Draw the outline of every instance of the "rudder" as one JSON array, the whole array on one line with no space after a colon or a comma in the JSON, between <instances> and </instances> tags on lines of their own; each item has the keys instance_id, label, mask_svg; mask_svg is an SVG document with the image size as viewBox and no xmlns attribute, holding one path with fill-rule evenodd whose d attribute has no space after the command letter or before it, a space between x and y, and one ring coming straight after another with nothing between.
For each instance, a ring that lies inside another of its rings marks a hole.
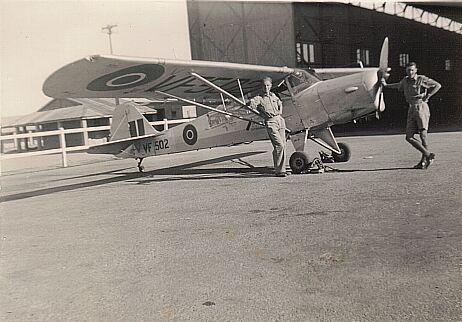
<instances>
[{"instance_id":1,"label":"rudder","mask_svg":"<svg viewBox=\"0 0 462 322\"><path fill-rule=\"evenodd\" d=\"M110 141L114 141L124 139L135 137L155 134L159 133L153 126L149 124L148 120L139 112L133 104L129 103L123 103L125 104L117 105L112 117L112 122L110 132L111 134Z\"/></svg>"}]
</instances>

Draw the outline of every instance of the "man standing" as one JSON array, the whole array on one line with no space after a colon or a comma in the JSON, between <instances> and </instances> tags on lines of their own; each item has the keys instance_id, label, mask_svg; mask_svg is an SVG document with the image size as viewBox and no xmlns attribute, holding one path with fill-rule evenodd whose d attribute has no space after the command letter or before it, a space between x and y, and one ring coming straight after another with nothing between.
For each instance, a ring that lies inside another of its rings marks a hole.
<instances>
[{"instance_id":1,"label":"man standing","mask_svg":"<svg viewBox=\"0 0 462 322\"><path fill-rule=\"evenodd\" d=\"M416 169L426 169L431 165L436 155L428 150L428 145L427 134L430 115L429 107L427 103L430 97L434 95L441 87L441 84L423 75L417 75L417 66L414 61L406 65L406 75L399 83L387 84L383 78L381 83L387 88L393 88L403 92L408 105L408 109L406 131L406 139L411 145L422 153L422 157L419 163L413 167ZM420 136L420 141L413 137L417 132Z\"/></svg>"},{"instance_id":2,"label":"man standing","mask_svg":"<svg viewBox=\"0 0 462 322\"><path fill-rule=\"evenodd\" d=\"M268 134L273 146L273 159L276 177L286 177L286 137L285 132L286 128L284 119L282 116L282 102L275 94L270 91L272 86L272 80L270 77L266 77L262 80L263 86L263 92L250 100L250 106L258 111L265 120L265 122Z\"/></svg>"}]
</instances>

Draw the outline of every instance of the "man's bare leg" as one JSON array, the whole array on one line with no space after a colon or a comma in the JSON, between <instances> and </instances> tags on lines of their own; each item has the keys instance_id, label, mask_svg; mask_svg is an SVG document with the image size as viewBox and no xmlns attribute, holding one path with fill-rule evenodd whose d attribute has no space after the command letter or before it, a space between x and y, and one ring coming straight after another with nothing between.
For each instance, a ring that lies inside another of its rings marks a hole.
<instances>
[{"instance_id":1,"label":"man's bare leg","mask_svg":"<svg viewBox=\"0 0 462 322\"><path fill-rule=\"evenodd\" d=\"M411 135L407 134L406 137L406 141L410 143L412 146L418 150L423 154L424 158L427 158L430 154L430 153L422 143L418 140L414 138L414 135ZM426 140L425 143L426 145ZM425 131L426 133L426 130Z\"/></svg>"},{"instance_id":2,"label":"man's bare leg","mask_svg":"<svg viewBox=\"0 0 462 322\"><path fill-rule=\"evenodd\" d=\"M428 151L428 137L427 133L428 133L426 129L422 129L424 130L420 130L419 133L421 141L423 147ZM422 157L420 163L423 164L426 162L426 157L424 153L422 153Z\"/></svg>"}]
</instances>

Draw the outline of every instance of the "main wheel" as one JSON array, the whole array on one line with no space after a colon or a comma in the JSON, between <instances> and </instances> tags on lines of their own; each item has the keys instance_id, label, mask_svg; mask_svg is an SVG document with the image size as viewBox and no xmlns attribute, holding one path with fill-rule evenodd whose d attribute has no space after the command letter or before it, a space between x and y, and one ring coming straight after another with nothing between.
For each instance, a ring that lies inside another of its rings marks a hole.
<instances>
[{"instance_id":1,"label":"main wheel","mask_svg":"<svg viewBox=\"0 0 462 322\"><path fill-rule=\"evenodd\" d=\"M349 161L350 157L351 157L351 153L350 149L347 144L343 143L338 143L339 148L341 152L340 154L333 152L332 155L336 163L337 162L345 162Z\"/></svg>"},{"instance_id":2,"label":"main wheel","mask_svg":"<svg viewBox=\"0 0 462 322\"><path fill-rule=\"evenodd\" d=\"M310 161L307 153L303 151L297 151L292 154L290 158L289 163L291 169L293 174L298 174L309 168L310 162Z\"/></svg>"}]
</instances>

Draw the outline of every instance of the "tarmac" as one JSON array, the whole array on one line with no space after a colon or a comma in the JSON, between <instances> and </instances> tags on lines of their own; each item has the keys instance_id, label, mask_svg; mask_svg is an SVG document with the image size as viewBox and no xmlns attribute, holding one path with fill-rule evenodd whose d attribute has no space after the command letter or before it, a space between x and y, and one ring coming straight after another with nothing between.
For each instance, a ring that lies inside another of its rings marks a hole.
<instances>
[{"instance_id":1,"label":"tarmac","mask_svg":"<svg viewBox=\"0 0 462 322\"><path fill-rule=\"evenodd\" d=\"M69 154L69 167L62 169L59 155L2 161L1 192L0 319L7 321L101 320L110 321L166 321L462 321L462 132L429 134L436 160L427 171L411 169L421 156L400 135L347 137L339 139L351 146L352 156L350 162L327 164L336 170L320 174L291 175L285 178L271 176L271 145L268 141L150 158L144 161L146 173L137 173L136 161L77 153Z\"/></svg>"}]
</instances>

